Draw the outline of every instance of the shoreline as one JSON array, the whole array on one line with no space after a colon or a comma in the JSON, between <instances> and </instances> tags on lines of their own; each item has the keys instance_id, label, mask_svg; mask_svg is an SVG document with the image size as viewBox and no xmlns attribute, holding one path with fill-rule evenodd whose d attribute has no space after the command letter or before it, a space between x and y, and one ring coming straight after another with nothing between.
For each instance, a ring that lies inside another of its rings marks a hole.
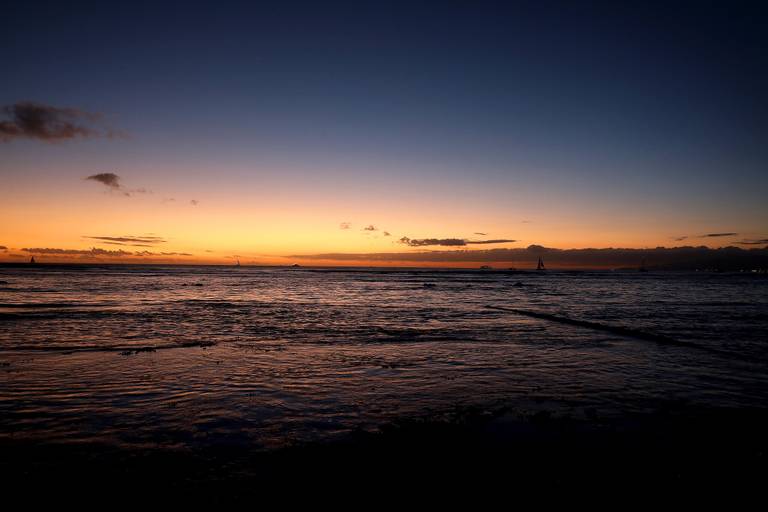
<instances>
[{"instance_id":1,"label":"shoreline","mask_svg":"<svg viewBox=\"0 0 768 512\"><path fill-rule=\"evenodd\" d=\"M121 489L129 490L127 498L141 500L152 496L199 503L246 503L287 486L361 486L412 485L427 478L464 485L462 489L499 484L516 493L577 490L598 485L617 489L680 493L714 484L720 490L758 491L768 475L767 455L768 441L763 434L768 428L768 410L704 409L628 416L618 420L578 419L546 413L524 414L510 410L457 409L448 417L403 420L382 426L378 433L357 431L334 441L304 443L272 450L255 450L247 444L225 442L196 448L165 446L122 448L107 444L47 444L18 440L0 439L3 456L1 477L10 490L46 489L59 494L86 484L93 496Z\"/></svg>"}]
</instances>

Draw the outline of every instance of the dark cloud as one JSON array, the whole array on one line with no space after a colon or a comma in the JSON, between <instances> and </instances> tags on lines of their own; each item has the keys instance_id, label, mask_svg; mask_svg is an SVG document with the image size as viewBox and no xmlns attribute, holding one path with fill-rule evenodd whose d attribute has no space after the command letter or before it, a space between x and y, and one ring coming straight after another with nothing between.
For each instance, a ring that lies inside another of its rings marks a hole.
<instances>
[{"instance_id":1,"label":"dark cloud","mask_svg":"<svg viewBox=\"0 0 768 512\"><path fill-rule=\"evenodd\" d=\"M432 238L422 239L411 239L407 237L402 237L399 242L406 245L414 247L435 246L463 246L467 245L466 240L457 238L441 239Z\"/></svg>"},{"instance_id":2,"label":"dark cloud","mask_svg":"<svg viewBox=\"0 0 768 512\"><path fill-rule=\"evenodd\" d=\"M195 199L191 199L193 200L190 200L190 204L194 206L197 206L199 203L199 201Z\"/></svg>"},{"instance_id":3,"label":"dark cloud","mask_svg":"<svg viewBox=\"0 0 768 512\"><path fill-rule=\"evenodd\" d=\"M486 236L487 234L488 233L478 232L473 233L476 235L482 236Z\"/></svg>"},{"instance_id":4,"label":"dark cloud","mask_svg":"<svg viewBox=\"0 0 768 512\"><path fill-rule=\"evenodd\" d=\"M768 259L768 248L743 249L738 247L710 248L704 246L645 249L608 248L604 249L556 249L535 245L524 248L502 248L482 250L444 250L394 253L332 253L309 255L293 255L288 257L309 260L377 262L383 265L396 263L423 264L463 264L469 266L496 263L501 263L519 268L535 268L539 257L543 258L548 268L620 268L637 269L645 258L647 267L660 269L683 270L718 268L725 270L764 268Z\"/></svg>"},{"instance_id":5,"label":"dark cloud","mask_svg":"<svg viewBox=\"0 0 768 512\"><path fill-rule=\"evenodd\" d=\"M168 241L161 237L151 236L122 236L118 237L108 236L84 236L84 238L103 241L106 243L112 242L113 243L120 243L129 244L133 243L142 244L154 244L165 243Z\"/></svg>"},{"instance_id":6,"label":"dark cloud","mask_svg":"<svg viewBox=\"0 0 768 512\"><path fill-rule=\"evenodd\" d=\"M511 243L515 242L518 240L508 239L491 239L493 240L473 241L467 241L467 244L490 244Z\"/></svg>"},{"instance_id":7,"label":"dark cloud","mask_svg":"<svg viewBox=\"0 0 768 512\"><path fill-rule=\"evenodd\" d=\"M685 236L680 236L682 237L677 237L673 239L676 241L682 241L687 239L689 237Z\"/></svg>"},{"instance_id":8,"label":"dark cloud","mask_svg":"<svg viewBox=\"0 0 768 512\"><path fill-rule=\"evenodd\" d=\"M505 239L499 239L480 241L475 241L457 238L451 238L439 239L435 238L419 239L411 239L407 237L403 237L398 241L401 243L413 247L440 246L463 246L477 244L488 244L509 243L514 242L517 240Z\"/></svg>"},{"instance_id":9,"label":"dark cloud","mask_svg":"<svg viewBox=\"0 0 768 512\"><path fill-rule=\"evenodd\" d=\"M768 239L746 239L735 243L742 245L768 245Z\"/></svg>"},{"instance_id":10,"label":"dark cloud","mask_svg":"<svg viewBox=\"0 0 768 512\"><path fill-rule=\"evenodd\" d=\"M387 237L390 236L392 236L390 235L392 234L387 231L383 231L383 236Z\"/></svg>"},{"instance_id":11,"label":"dark cloud","mask_svg":"<svg viewBox=\"0 0 768 512\"><path fill-rule=\"evenodd\" d=\"M112 192L117 192L125 196L130 196L134 194L145 194L151 192L144 188L131 189L127 189L122 185L120 176L114 173L108 172L106 173L99 173L86 177L85 180L92 180L105 186Z\"/></svg>"},{"instance_id":12,"label":"dark cloud","mask_svg":"<svg viewBox=\"0 0 768 512\"><path fill-rule=\"evenodd\" d=\"M78 138L113 137L119 134L110 128L99 126L102 118L101 114L88 112L73 108L62 108L31 102L20 102L2 108L2 112L8 119L0 121L0 142L7 142L17 139L35 139L50 142L56 142Z\"/></svg>"},{"instance_id":13,"label":"dark cloud","mask_svg":"<svg viewBox=\"0 0 768 512\"><path fill-rule=\"evenodd\" d=\"M351 229L352 224L349 222L341 222L339 226L340 229L343 230L347 230Z\"/></svg>"},{"instance_id":14,"label":"dark cloud","mask_svg":"<svg viewBox=\"0 0 768 512\"><path fill-rule=\"evenodd\" d=\"M371 224L363 228L364 231L370 231L368 232L378 231L378 228Z\"/></svg>"},{"instance_id":15,"label":"dark cloud","mask_svg":"<svg viewBox=\"0 0 768 512\"><path fill-rule=\"evenodd\" d=\"M0 251L5 252L7 252L8 248L6 246L0 245Z\"/></svg>"},{"instance_id":16,"label":"dark cloud","mask_svg":"<svg viewBox=\"0 0 768 512\"><path fill-rule=\"evenodd\" d=\"M87 177L84 179L95 181L115 190L120 190L121 188L120 178L117 174L113 173L99 173Z\"/></svg>"},{"instance_id":17,"label":"dark cloud","mask_svg":"<svg viewBox=\"0 0 768 512\"><path fill-rule=\"evenodd\" d=\"M737 236L738 234L739 233L728 232L724 233L711 233L700 236L703 238L720 237Z\"/></svg>"}]
</instances>

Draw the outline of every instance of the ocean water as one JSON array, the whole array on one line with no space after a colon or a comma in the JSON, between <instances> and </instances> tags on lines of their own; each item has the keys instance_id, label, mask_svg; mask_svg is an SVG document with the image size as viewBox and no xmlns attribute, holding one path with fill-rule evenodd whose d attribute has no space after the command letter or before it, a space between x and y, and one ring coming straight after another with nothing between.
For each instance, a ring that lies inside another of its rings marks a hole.
<instances>
[{"instance_id":1,"label":"ocean water","mask_svg":"<svg viewBox=\"0 0 768 512\"><path fill-rule=\"evenodd\" d=\"M148 266L40 266L0 268L0 438L63 443L97 442L125 446L188 447L243 443L266 449L301 442L334 439L356 430L374 431L399 419L439 417L457 408L545 410L576 417L611 417L696 408L766 408L768 395L768 278L750 274L599 272L504 273L477 271ZM562 318L591 322L584 325L561 323Z\"/></svg>"}]
</instances>

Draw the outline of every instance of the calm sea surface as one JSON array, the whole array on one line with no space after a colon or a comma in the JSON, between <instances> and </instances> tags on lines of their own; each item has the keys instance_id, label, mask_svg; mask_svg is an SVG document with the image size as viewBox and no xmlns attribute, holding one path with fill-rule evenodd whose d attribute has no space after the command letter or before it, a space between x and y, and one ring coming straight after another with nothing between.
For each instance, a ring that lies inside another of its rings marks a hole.
<instances>
[{"instance_id":1,"label":"calm sea surface","mask_svg":"<svg viewBox=\"0 0 768 512\"><path fill-rule=\"evenodd\" d=\"M765 408L768 400L768 278L747 274L601 272L508 274L488 272L234 268L214 267L44 266L0 268L0 438L38 439L49 442L101 442L135 446L186 446L243 443L269 448L295 442L331 439L357 429L373 430L396 419L438 416L459 407L545 409L577 417L586 415L606 417L694 407ZM667 337L685 343L676 345L502 311L496 307L550 314Z\"/></svg>"}]
</instances>

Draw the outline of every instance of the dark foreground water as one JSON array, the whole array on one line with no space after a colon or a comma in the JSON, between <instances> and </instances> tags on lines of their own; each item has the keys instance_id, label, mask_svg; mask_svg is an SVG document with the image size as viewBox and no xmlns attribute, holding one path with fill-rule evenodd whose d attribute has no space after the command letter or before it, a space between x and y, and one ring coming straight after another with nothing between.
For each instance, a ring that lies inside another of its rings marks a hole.
<instances>
[{"instance_id":1,"label":"dark foreground water","mask_svg":"<svg viewBox=\"0 0 768 512\"><path fill-rule=\"evenodd\" d=\"M761 275L632 272L534 273L188 267L70 266L0 267L0 479L6 500L28 503L118 503L142 506L160 499L175 507L205 504L252 506L268 496L326 498L338 505L350 490L367 489L378 502L419 495L450 502L463 493L477 506L484 496L513 501L525 496L571 498L581 492L589 501L617 490L626 496L708 496L719 489L729 496L760 496L768 473L768 349L768 279Z\"/></svg>"},{"instance_id":2,"label":"dark foreground water","mask_svg":"<svg viewBox=\"0 0 768 512\"><path fill-rule=\"evenodd\" d=\"M109 446L183 448L233 445L268 450L298 443L338 439L354 431L374 431L402 419L439 418L459 410L539 412L577 419L620 419L663 411L764 409L768 403L768 278L744 274L600 272L507 274L490 272L231 268L215 267L43 266L34 268L0 267L0 439L53 443L98 443ZM593 322L585 326L561 323L562 318ZM543 312L554 317L530 317Z\"/></svg>"}]
</instances>

